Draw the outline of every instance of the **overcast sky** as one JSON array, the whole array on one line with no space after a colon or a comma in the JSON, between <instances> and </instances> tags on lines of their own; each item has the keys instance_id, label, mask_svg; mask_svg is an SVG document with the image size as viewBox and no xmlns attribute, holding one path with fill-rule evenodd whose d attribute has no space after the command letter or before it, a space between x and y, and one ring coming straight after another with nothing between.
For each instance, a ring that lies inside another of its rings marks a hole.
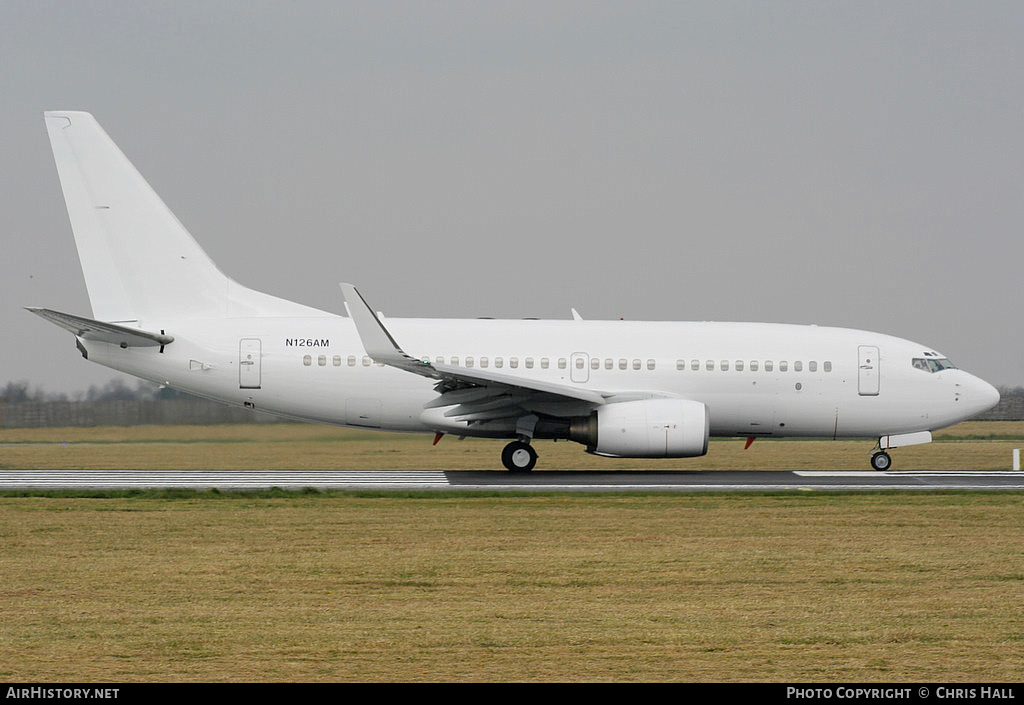
<instances>
[{"instance_id":1,"label":"overcast sky","mask_svg":"<svg viewBox=\"0 0 1024 705\"><path fill-rule=\"evenodd\" d=\"M118 374L81 360L70 335L21 309L32 304L89 316L89 305L41 113L49 109L87 110L95 116L224 272L248 286L333 312L344 312L338 281L351 281L387 316L568 318L573 306L586 318L779 321L863 328L918 340L996 385L1024 385L1021 264L1024 251L1024 3L1018 2L407 2L0 2L0 197L3 256L0 261L0 383L23 379L52 392L81 390Z\"/></svg>"}]
</instances>

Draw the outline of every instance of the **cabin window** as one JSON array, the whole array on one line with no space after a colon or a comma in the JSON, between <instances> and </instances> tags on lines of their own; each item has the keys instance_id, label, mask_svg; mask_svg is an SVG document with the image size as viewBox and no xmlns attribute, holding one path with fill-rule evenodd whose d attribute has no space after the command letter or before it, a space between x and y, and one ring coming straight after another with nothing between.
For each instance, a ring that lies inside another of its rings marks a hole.
<instances>
[{"instance_id":1,"label":"cabin window","mask_svg":"<svg viewBox=\"0 0 1024 705\"><path fill-rule=\"evenodd\" d=\"M372 359L368 356L363 356L362 359L362 365L365 367L369 367L372 363Z\"/></svg>"},{"instance_id":2,"label":"cabin window","mask_svg":"<svg viewBox=\"0 0 1024 705\"><path fill-rule=\"evenodd\" d=\"M352 367L356 366L357 362L357 359L355 355L349 355L347 359L347 362L348 366Z\"/></svg>"},{"instance_id":3,"label":"cabin window","mask_svg":"<svg viewBox=\"0 0 1024 705\"><path fill-rule=\"evenodd\" d=\"M825 372L831 372L832 370L832 362L830 361L825 361L823 364L823 368Z\"/></svg>"},{"instance_id":4,"label":"cabin window","mask_svg":"<svg viewBox=\"0 0 1024 705\"><path fill-rule=\"evenodd\" d=\"M504 365L503 358L501 357L496 357L494 360L494 364L495 368L503 368L503 363Z\"/></svg>"},{"instance_id":5,"label":"cabin window","mask_svg":"<svg viewBox=\"0 0 1024 705\"><path fill-rule=\"evenodd\" d=\"M303 358L303 364L306 366L311 366L312 362L312 358L311 355L306 354Z\"/></svg>"},{"instance_id":6,"label":"cabin window","mask_svg":"<svg viewBox=\"0 0 1024 705\"><path fill-rule=\"evenodd\" d=\"M635 370L640 370L642 366L641 364L641 360L639 359L633 359L632 364L632 368Z\"/></svg>"},{"instance_id":7,"label":"cabin window","mask_svg":"<svg viewBox=\"0 0 1024 705\"><path fill-rule=\"evenodd\" d=\"M736 371L741 372L744 370L744 361L740 360L736 360L734 366Z\"/></svg>"},{"instance_id":8,"label":"cabin window","mask_svg":"<svg viewBox=\"0 0 1024 705\"><path fill-rule=\"evenodd\" d=\"M577 370L583 370L584 368L584 362L583 358L579 357L581 358L576 358L574 363Z\"/></svg>"},{"instance_id":9,"label":"cabin window","mask_svg":"<svg viewBox=\"0 0 1024 705\"><path fill-rule=\"evenodd\" d=\"M559 358L557 362L558 369L562 369L563 370L567 368L567 360L564 358Z\"/></svg>"},{"instance_id":10,"label":"cabin window","mask_svg":"<svg viewBox=\"0 0 1024 705\"><path fill-rule=\"evenodd\" d=\"M469 368L473 368L474 366L474 358L471 356L467 356L465 359L465 367Z\"/></svg>"},{"instance_id":11,"label":"cabin window","mask_svg":"<svg viewBox=\"0 0 1024 705\"><path fill-rule=\"evenodd\" d=\"M649 371L652 371L656 369L656 360L654 359L648 359L646 364Z\"/></svg>"},{"instance_id":12,"label":"cabin window","mask_svg":"<svg viewBox=\"0 0 1024 705\"><path fill-rule=\"evenodd\" d=\"M750 371L755 372L757 372L759 368L759 361L755 360L751 360L749 365Z\"/></svg>"},{"instance_id":13,"label":"cabin window","mask_svg":"<svg viewBox=\"0 0 1024 705\"><path fill-rule=\"evenodd\" d=\"M549 369L549 358L544 357L546 358L541 358L540 363L541 370L542 369Z\"/></svg>"},{"instance_id":14,"label":"cabin window","mask_svg":"<svg viewBox=\"0 0 1024 705\"><path fill-rule=\"evenodd\" d=\"M802 370L802 361L794 361L794 371L799 372L803 371Z\"/></svg>"},{"instance_id":15,"label":"cabin window","mask_svg":"<svg viewBox=\"0 0 1024 705\"><path fill-rule=\"evenodd\" d=\"M599 358L592 358L590 364L592 370L598 370L600 367L600 362L601 362Z\"/></svg>"},{"instance_id":16,"label":"cabin window","mask_svg":"<svg viewBox=\"0 0 1024 705\"><path fill-rule=\"evenodd\" d=\"M691 370L694 371L699 371L700 367L700 361L696 359L694 359L691 363Z\"/></svg>"},{"instance_id":17,"label":"cabin window","mask_svg":"<svg viewBox=\"0 0 1024 705\"><path fill-rule=\"evenodd\" d=\"M715 364L713 360L706 360L705 367L707 371L714 371L715 367Z\"/></svg>"},{"instance_id":18,"label":"cabin window","mask_svg":"<svg viewBox=\"0 0 1024 705\"><path fill-rule=\"evenodd\" d=\"M509 362L509 367L513 369L517 369L518 367L519 362L517 357L510 357Z\"/></svg>"},{"instance_id":19,"label":"cabin window","mask_svg":"<svg viewBox=\"0 0 1024 705\"><path fill-rule=\"evenodd\" d=\"M604 365L606 370L612 370L614 367L614 360L611 358L606 358L605 361Z\"/></svg>"},{"instance_id":20,"label":"cabin window","mask_svg":"<svg viewBox=\"0 0 1024 705\"><path fill-rule=\"evenodd\" d=\"M626 370L628 366L627 360L625 359L619 359L618 364L619 369L622 370Z\"/></svg>"},{"instance_id":21,"label":"cabin window","mask_svg":"<svg viewBox=\"0 0 1024 705\"><path fill-rule=\"evenodd\" d=\"M326 355L321 355L319 356L318 357L318 366L326 366L327 362L327 360Z\"/></svg>"},{"instance_id":22,"label":"cabin window","mask_svg":"<svg viewBox=\"0 0 1024 705\"><path fill-rule=\"evenodd\" d=\"M534 366L534 359L531 357L527 357L525 360L525 367L528 369L532 369Z\"/></svg>"},{"instance_id":23,"label":"cabin window","mask_svg":"<svg viewBox=\"0 0 1024 705\"><path fill-rule=\"evenodd\" d=\"M815 361L809 361L808 366L809 371L812 372L816 372L817 370L817 362Z\"/></svg>"},{"instance_id":24,"label":"cabin window","mask_svg":"<svg viewBox=\"0 0 1024 705\"><path fill-rule=\"evenodd\" d=\"M450 359L450 365L453 366L458 366L460 358L457 356L452 356Z\"/></svg>"},{"instance_id":25,"label":"cabin window","mask_svg":"<svg viewBox=\"0 0 1024 705\"><path fill-rule=\"evenodd\" d=\"M480 359L480 367L483 368L487 368L489 365L489 361L488 357L484 356L483 355Z\"/></svg>"},{"instance_id":26,"label":"cabin window","mask_svg":"<svg viewBox=\"0 0 1024 705\"><path fill-rule=\"evenodd\" d=\"M677 359L676 364L676 369L679 370L685 370L686 365L686 361L681 359Z\"/></svg>"},{"instance_id":27,"label":"cabin window","mask_svg":"<svg viewBox=\"0 0 1024 705\"><path fill-rule=\"evenodd\" d=\"M773 370L773 362L770 360L766 360L764 363L764 370L767 372L772 372Z\"/></svg>"},{"instance_id":28,"label":"cabin window","mask_svg":"<svg viewBox=\"0 0 1024 705\"><path fill-rule=\"evenodd\" d=\"M332 360L332 364L336 367L340 367L342 363L342 360L340 355L335 355Z\"/></svg>"},{"instance_id":29,"label":"cabin window","mask_svg":"<svg viewBox=\"0 0 1024 705\"><path fill-rule=\"evenodd\" d=\"M788 371L788 362L786 361L780 361L779 364L779 370L780 372L784 372Z\"/></svg>"},{"instance_id":30,"label":"cabin window","mask_svg":"<svg viewBox=\"0 0 1024 705\"><path fill-rule=\"evenodd\" d=\"M720 363L720 370L723 371L728 371L729 369L729 362L726 360L721 360Z\"/></svg>"}]
</instances>

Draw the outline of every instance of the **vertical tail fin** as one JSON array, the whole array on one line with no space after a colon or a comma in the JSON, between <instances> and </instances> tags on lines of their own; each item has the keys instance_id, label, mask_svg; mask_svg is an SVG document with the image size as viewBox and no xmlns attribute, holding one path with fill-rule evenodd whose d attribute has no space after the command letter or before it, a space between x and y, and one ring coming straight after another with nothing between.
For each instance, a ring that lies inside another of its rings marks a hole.
<instances>
[{"instance_id":1,"label":"vertical tail fin","mask_svg":"<svg viewBox=\"0 0 1024 705\"><path fill-rule=\"evenodd\" d=\"M138 322L165 317L204 317L263 315L308 315L315 310L241 287L220 271L89 112L55 111L44 113L45 120L95 319L113 322Z\"/></svg>"}]
</instances>

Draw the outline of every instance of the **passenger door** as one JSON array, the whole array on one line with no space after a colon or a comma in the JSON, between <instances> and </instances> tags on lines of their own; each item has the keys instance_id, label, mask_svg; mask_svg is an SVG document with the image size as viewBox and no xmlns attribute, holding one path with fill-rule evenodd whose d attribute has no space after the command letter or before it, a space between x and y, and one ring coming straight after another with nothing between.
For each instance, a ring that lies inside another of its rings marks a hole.
<instances>
[{"instance_id":1,"label":"passenger door","mask_svg":"<svg viewBox=\"0 0 1024 705\"><path fill-rule=\"evenodd\" d=\"M879 348L875 346L858 346L858 391L861 396L871 396L878 395L880 386L879 379Z\"/></svg>"}]
</instances>

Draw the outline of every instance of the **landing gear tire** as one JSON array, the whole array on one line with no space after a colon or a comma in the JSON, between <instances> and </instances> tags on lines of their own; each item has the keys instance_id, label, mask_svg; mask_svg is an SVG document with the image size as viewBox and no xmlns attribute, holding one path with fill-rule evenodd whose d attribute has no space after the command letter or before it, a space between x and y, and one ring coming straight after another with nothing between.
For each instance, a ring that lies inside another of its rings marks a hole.
<instances>
[{"instance_id":1,"label":"landing gear tire","mask_svg":"<svg viewBox=\"0 0 1024 705\"><path fill-rule=\"evenodd\" d=\"M514 441L505 446L502 453L502 461L504 466L511 472L529 472L535 467L538 457L537 453L530 444L520 441Z\"/></svg>"},{"instance_id":2,"label":"landing gear tire","mask_svg":"<svg viewBox=\"0 0 1024 705\"><path fill-rule=\"evenodd\" d=\"M873 469L877 471L886 471L890 469L892 463L891 458L886 452L878 452L873 454L870 461Z\"/></svg>"}]
</instances>

